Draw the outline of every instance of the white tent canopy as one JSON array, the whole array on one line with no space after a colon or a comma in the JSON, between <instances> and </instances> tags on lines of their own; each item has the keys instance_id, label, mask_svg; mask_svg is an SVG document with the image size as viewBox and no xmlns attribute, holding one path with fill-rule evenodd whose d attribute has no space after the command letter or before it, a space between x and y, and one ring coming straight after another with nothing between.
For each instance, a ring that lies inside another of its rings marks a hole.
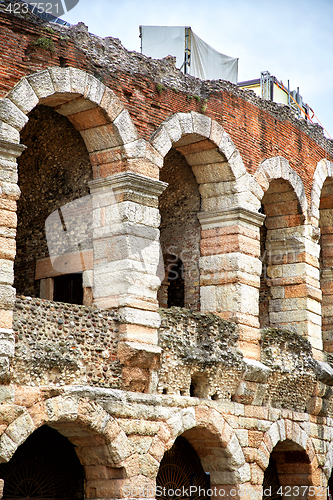
<instances>
[{"instance_id":1,"label":"white tent canopy","mask_svg":"<svg viewBox=\"0 0 333 500\"><path fill-rule=\"evenodd\" d=\"M185 72L190 74L203 80L214 80L221 79L236 83L238 78L238 58L233 58L220 53L207 44L188 27L160 26L140 26L141 46L141 52L148 56L158 59L164 58L168 55L176 56L176 65L180 68L185 66Z\"/></svg>"}]
</instances>

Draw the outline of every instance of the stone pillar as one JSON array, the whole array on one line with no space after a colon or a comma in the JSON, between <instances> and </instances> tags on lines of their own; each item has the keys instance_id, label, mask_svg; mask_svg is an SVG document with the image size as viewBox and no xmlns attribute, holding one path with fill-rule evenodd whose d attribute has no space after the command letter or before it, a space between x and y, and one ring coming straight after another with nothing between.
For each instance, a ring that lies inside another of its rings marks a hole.
<instances>
[{"instance_id":1,"label":"stone pillar","mask_svg":"<svg viewBox=\"0 0 333 500\"><path fill-rule=\"evenodd\" d=\"M15 290L12 285L14 281L14 262L16 251L16 246L15 241L17 220L16 219L16 202L19 197L20 193L17 183L17 166L16 159L24 150L25 146L8 142L4 140L0 140L0 379L4 377L8 371L10 358L14 355L14 337L12 329L13 310L15 301Z\"/></svg>"},{"instance_id":2,"label":"stone pillar","mask_svg":"<svg viewBox=\"0 0 333 500\"><path fill-rule=\"evenodd\" d=\"M296 227L276 229L267 233L266 245L267 257L267 283L271 291L271 297L269 305L269 314L270 326L283 327L293 330L307 338L312 344L314 356L321 360L322 343L321 332L321 301L322 295L320 290L319 275L319 256L320 248L318 242L319 233L313 232L312 226L306 225Z\"/></svg>"},{"instance_id":3,"label":"stone pillar","mask_svg":"<svg viewBox=\"0 0 333 500\"><path fill-rule=\"evenodd\" d=\"M93 247L94 253L93 300L95 305L102 308L118 308L121 323L120 334L121 344L118 351L120 361L124 364L123 378L125 386L132 390L151 391L154 377L151 371L157 368L160 350L157 346L157 330L160 324L160 317L158 311L157 291L164 276L164 266L159 241L159 232L160 216L158 206L158 197L166 187L166 183L132 172L116 173L106 178L93 180L89 183L90 191L93 197Z\"/></svg>"},{"instance_id":4,"label":"stone pillar","mask_svg":"<svg viewBox=\"0 0 333 500\"><path fill-rule=\"evenodd\" d=\"M202 229L201 236L200 279L201 312L214 312L223 318L238 323L240 332L239 345L246 357L260 360L260 337L258 313L259 294L261 270L260 251L260 238L259 229L265 219L265 215L243 208L234 208L208 212L202 212L198 214Z\"/></svg>"}]
</instances>

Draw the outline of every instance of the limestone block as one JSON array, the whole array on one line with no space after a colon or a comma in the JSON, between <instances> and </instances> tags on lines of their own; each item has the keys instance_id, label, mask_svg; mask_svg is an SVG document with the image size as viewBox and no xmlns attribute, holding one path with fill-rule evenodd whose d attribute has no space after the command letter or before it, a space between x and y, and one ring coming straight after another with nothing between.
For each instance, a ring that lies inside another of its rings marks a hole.
<instances>
[{"instance_id":1,"label":"limestone block","mask_svg":"<svg viewBox=\"0 0 333 500\"><path fill-rule=\"evenodd\" d=\"M193 132L204 137L209 138L210 136L212 119L202 114L195 112L191 111L193 126Z\"/></svg>"},{"instance_id":2,"label":"limestone block","mask_svg":"<svg viewBox=\"0 0 333 500\"><path fill-rule=\"evenodd\" d=\"M10 329L0 328L0 355L5 356L12 357L14 356L15 344L15 338L13 330Z\"/></svg>"},{"instance_id":3,"label":"limestone block","mask_svg":"<svg viewBox=\"0 0 333 500\"><path fill-rule=\"evenodd\" d=\"M28 413L24 413L24 414L20 416L12 423L8 426L5 432L8 437L18 446L24 442L27 438L35 429L33 421Z\"/></svg>"},{"instance_id":4,"label":"limestone block","mask_svg":"<svg viewBox=\"0 0 333 500\"><path fill-rule=\"evenodd\" d=\"M67 116L69 119L77 129L85 128L89 128L89 126L82 126L78 124L77 118L76 114L78 113L96 108L96 104L82 97L78 99L76 94L71 94L72 100L68 101L61 105L62 106L57 107L56 112L64 116Z\"/></svg>"},{"instance_id":5,"label":"limestone block","mask_svg":"<svg viewBox=\"0 0 333 500\"><path fill-rule=\"evenodd\" d=\"M251 471L250 464L246 463L237 470L239 471L236 471L235 476L236 481L240 483L244 483L251 480Z\"/></svg>"},{"instance_id":6,"label":"limestone block","mask_svg":"<svg viewBox=\"0 0 333 500\"><path fill-rule=\"evenodd\" d=\"M8 182L3 182L1 188L2 193L7 197L12 200L18 200L21 194L20 188L19 187L16 183Z\"/></svg>"},{"instance_id":7,"label":"limestone block","mask_svg":"<svg viewBox=\"0 0 333 500\"><path fill-rule=\"evenodd\" d=\"M158 345L158 336L157 329L152 328L149 326L144 326L136 324L131 324L127 323L120 325L119 339L122 341L127 341L131 343L135 342L134 343L138 342L147 345ZM150 378L151 381L147 380L147 390L149 387L150 382L154 382L151 380L152 376L152 372L148 373L148 369L146 371Z\"/></svg>"},{"instance_id":8,"label":"limestone block","mask_svg":"<svg viewBox=\"0 0 333 500\"><path fill-rule=\"evenodd\" d=\"M210 140L217 145L219 145L221 142L224 131L222 126L217 122L214 120L212 120L211 125Z\"/></svg>"},{"instance_id":9,"label":"limestone block","mask_svg":"<svg viewBox=\"0 0 333 500\"><path fill-rule=\"evenodd\" d=\"M236 149L236 148L232 140L229 135L224 131L219 147L220 150L223 154L227 160L229 160L231 156L232 156Z\"/></svg>"},{"instance_id":10,"label":"limestone block","mask_svg":"<svg viewBox=\"0 0 333 500\"><path fill-rule=\"evenodd\" d=\"M128 222L134 224L142 224L149 227L159 228L161 219L159 209L129 201L126 201L107 206L105 212L105 224L110 225L116 222Z\"/></svg>"},{"instance_id":11,"label":"limestone block","mask_svg":"<svg viewBox=\"0 0 333 500\"><path fill-rule=\"evenodd\" d=\"M177 114L182 132L182 135L191 134L194 132L193 129L193 124L192 117L190 113L177 113Z\"/></svg>"},{"instance_id":12,"label":"limestone block","mask_svg":"<svg viewBox=\"0 0 333 500\"><path fill-rule=\"evenodd\" d=\"M0 440L0 461L1 463L8 462L17 449L17 444L4 433L1 437Z\"/></svg>"},{"instance_id":13,"label":"limestone block","mask_svg":"<svg viewBox=\"0 0 333 500\"><path fill-rule=\"evenodd\" d=\"M280 439L282 441L284 441L286 438L286 433L285 424L284 420L279 420L277 423L279 431Z\"/></svg>"},{"instance_id":14,"label":"limestone block","mask_svg":"<svg viewBox=\"0 0 333 500\"><path fill-rule=\"evenodd\" d=\"M124 107L120 100L113 91L106 87L104 94L101 101L100 105L106 112L110 120L113 121L117 118L122 111L123 111Z\"/></svg>"},{"instance_id":15,"label":"limestone block","mask_svg":"<svg viewBox=\"0 0 333 500\"><path fill-rule=\"evenodd\" d=\"M108 446L112 460L116 463L118 463L130 456L133 452L130 442L122 430L117 436Z\"/></svg>"},{"instance_id":16,"label":"limestone block","mask_svg":"<svg viewBox=\"0 0 333 500\"><path fill-rule=\"evenodd\" d=\"M241 447L247 447L248 445L248 430L246 429L236 429L236 431L235 432Z\"/></svg>"},{"instance_id":17,"label":"limestone block","mask_svg":"<svg viewBox=\"0 0 333 500\"><path fill-rule=\"evenodd\" d=\"M164 163L164 158L150 143L146 143L146 149L145 153L146 159L150 161L159 168L159 169L163 167ZM125 148L127 152L127 147L125 144Z\"/></svg>"},{"instance_id":18,"label":"limestone block","mask_svg":"<svg viewBox=\"0 0 333 500\"><path fill-rule=\"evenodd\" d=\"M134 272L129 268L119 272L109 272L102 266L94 269L94 297L95 299L103 297L118 297L118 306L127 303L126 296L129 295L129 300L132 300L142 298L143 300L141 307L146 300L148 307L149 305L148 299L149 301L156 300L156 292L161 282L159 278L153 275L148 275L143 272Z\"/></svg>"},{"instance_id":19,"label":"limestone block","mask_svg":"<svg viewBox=\"0 0 333 500\"><path fill-rule=\"evenodd\" d=\"M262 188L255 178L249 175L245 176L247 177L249 185L249 187L252 193L261 201L264 195L264 192Z\"/></svg>"},{"instance_id":20,"label":"limestone block","mask_svg":"<svg viewBox=\"0 0 333 500\"><path fill-rule=\"evenodd\" d=\"M169 136L171 143L177 142L177 141L181 139L182 135L182 132L179 121L178 114L174 115L173 115L168 119L164 121L164 126Z\"/></svg>"},{"instance_id":21,"label":"limestone block","mask_svg":"<svg viewBox=\"0 0 333 500\"><path fill-rule=\"evenodd\" d=\"M14 277L14 266L13 261L8 260L4 259L0 259L0 284L7 285L13 285Z\"/></svg>"},{"instance_id":22,"label":"limestone block","mask_svg":"<svg viewBox=\"0 0 333 500\"><path fill-rule=\"evenodd\" d=\"M200 264L200 271L205 274L205 273L216 272L222 270L226 272L231 271L243 271L256 276L260 276L261 272L261 261L257 258L238 252L234 252L229 254L222 254L200 257L199 266Z\"/></svg>"},{"instance_id":23,"label":"limestone block","mask_svg":"<svg viewBox=\"0 0 333 500\"><path fill-rule=\"evenodd\" d=\"M69 68L70 72L71 80L71 92L75 94L75 93L79 94L84 95L87 84L87 80L88 74L82 70L75 68L70 67L72 68Z\"/></svg>"},{"instance_id":24,"label":"limestone block","mask_svg":"<svg viewBox=\"0 0 333 500\"><path fill-rule=\"evenodd\" d=\"M160 315L157 313L149 311L145 311L128 307L124 307L119 310L119 316L121 322L129 323L141 325L153 328L159 328L161 321Z\"/></svg>"},{"instance_id":25,"label":"limestone block","mask_svg":"<svg viewBox=\"0 0 333 500\"><path fill-rule=\"evenodd\" d=\"M39 100L37 96L29 83L26 78L22 78L15 86L7 95L7 96L22 112L26 114L28 113L38 104Z\"/></svg>"},{"instance_id":26,"label":"limestone block","mask_svg":"<svg viewBox=\"0 0 333 500\"><path fill-rule=\"evenodd\" d=\"M28 121L28 117L8 98L0 99L0 120L1 120L11 126L18 131L20 131Z\"/></svg>"},{"instance_id":27,"label":"limestone block","mask_svg":"<svg viewBox=\"0 0 333 500\"><path fill-rule=\"evenodd\" d=\"M244 361L246 365L244 376L244 380L262 383L266 383L268 378L272 371L272 370L265 365L259 361L252 359L244 358L243 362Z\"/></svg>"},{"instance_id":28,"label":"limestone block","mask_svg":"<svg viewBox=\"0 0 333 500\"><path fill-rule=\"evenodd\" d=\"M170 430L171 435L174 440L177 437L187 430L191 429L191 428L195 427L195 421L196 423L195 414L195 408L187 408L180 411L175 415L167 420L167 424Z\"/></svg>"},{"instance_id":29,"label":"limestone block","mask_svg":"<svg viewBox=\"0 0 333 500\"><path fill-rule=\"evenodd\" d=\"M192 166L205 165L219 163L225 163L225 158L219 151L215 149L211 149L188 154L186 155L186 159L188 163Z\"/></svg>"},{"instance_id":30,"label":"limestone block","mask_svg":"<svg viewBox=\"0 0 333 500\"><path fill-rule=\"evenodd\" d=\"M224 311L242 312L257 316L259 311L258 306L258 291L257 289L241 283L236 284L230 284L223 286L216 286L216 292L217 312Z\"/></svg>"},{"instance_id":31,"label":"limestone block","mask_svg":"<svg viewBox=\"0 0 333 500\"><path fill-rule=\"evenodd\" d=\"M13 309L15 301L16 295L15 289L13 288L9 285L0 285L0 308L5 309Z\"/></svg>"},{"instance_id":32,"label":"limestone block","mask_svg":"<svg viewBox=\"0 0 333 500\"><path fill-rule=\"evenodd\" d=\"M87 75L85 91L84 94L85 98L98 105L100 104L106 88L104 84L91 75Z\"/></svg>"},{"instance_id":33,"label":"limestone block","mask_svg":"<svg viewBox=\"0 0 333 500\"><path fill-rule=\"evenodd\" d=\"M20 142L20 136L19 131L15 129L15 128L1 120L0 121L0 141L7 141L12 143L19 144ZM0 145L0 149L2 149L1 144Z\"/></svg>"},{"instance_id":34,"label":"limestone block","mask_svg":"<svg viewBox=\"0 0 333 500\"><path fill-rule=\"evenodd\" d=\"M92 288L93 286L93 270L84 270L82 276L82 286L84 287L88 287Z\"/></svg>"},{"instance_id":35,"label":"limestone block","mask_svg":"<svg viewBox=\"0 0 333 500\"><path fill-rule=\"evenodd\" d=\"M55 92L51 76L48 70L44 70L33 74L27 77L27 81L31 86L39 99L45 98L54 94Z\"/></svg>"},{"instance_id":36,"label":"limestone block","mask_svg":"<svg viewBox=\"0 0 333 500\"><path fill-rule=\"evenodd\" d=\"M201 311L204 312L213 312L217 311L217 304L216 287L214 286L201 286L200 289L200 297Z\"/></svg>"},{"instance_id":37,"label":"limestone block","mask_svg":"<svg viewBox=\"0 0 333 500\"><path fill-rule=\"evenodd\" d=\"M109 125L104 125L90 129L79 131L85 142L88 152L98 151L114 147L122 143L112 124L107 124Z\"/></svg>"},{"instance_id":38,"label":"limestone block","mask_svg":"<svg viewBox=\"0 0 333 500\"><path fill-rule=\"evenodd\" d=\"M0 236L0 257L3 259L7 259L13 261L15 257L16 253L16 248L15 239L13 239L13 235L9 235L6 238L7 234L4 234L5 237ZM9 231L7 229L7 231L5 233Z\"/></svg>"},{"instance_id":39,"label":"limestone block","mask_svg":"<svg viewBox=\"0 0 333 500\"><path fill-rule=\"evenodd\" d=\"M237 196L234 194L230 194L228 195L218 196L210 198L202 198L202 207L203 211L211 211L220 209L221 210L226 210L231 207L237 205Z\"/></svg>"},{"instance_id":40,"label":"limestone block","mask_svg":"<svg viewBox=\"0 0 333 500\"><path fill-rule=\"evenodd\" d=\"M157 475L159 468L159 462L149 454L146 454L139 457L140 471L141 474L149 478L155 479Z\"/></svg>"},{"instance_id":41,"label":"limestone block","mask_svg":"<svg viewBox=\"0 0 333 500\"><path fill-rule=\"evenodd\" d=\"M211 471L210 473L211 485L234 485L236 482L235 475L234 471Z\"/></svg>"},{"instance_id":42,"label":"limestone block","mask_svg":"<svg viewBox=\"0 0 333 500\"><path fill-rule=\"evenodd\" d=\"M225 450L226 455L230 457L229 461L229 465L234 467L237 468L243 465L245 461L244 455L241 448L239 444L239 442L235 434L234 434L228 444Z\"/></svg>"},{"instance_id":43,"label":"limestone block","mask_svg":"<svg viewBox=\"0 0 333 500\"><path fill-rule=\"evenodd\" d=\"M127 109L123 109L121 112L113 122L117 130L123 144L130 143L138 139L138 134L135 126L133 122Z\"/></svg>"},{"instance_id":44,"label":"limestone block","mask_svg":"<svg viewBox=\"0 0 333 500\"><path fill-rule=\"evenodd\" d=\"M55 91L61 93L72 93L71 82L71 75L70 68L64 68L54 66L56 67L50 67L49 70Z\"/></svg>"},{"instance_id":45,"label":"limestone block","mask_svg":"<svg viewBox=\"0 0 333 500\"><path fill-rule=\"evenodd\" d=\"M151 140L151 143L154 148L160 153L162 157L166 157L165 156L172 147L172 143L167 131L164 127L160 127L153 136Z\"/></svg>"},{"instance_id":46,"label":"limestone block","mask_svg":"<svg viewBox=\"0 0 333 500\"><path fill-rule=\"evenodd\" d=\"M282 177L281 165L281 161L280 157L274 157L266 160L261 163L259 167L260 168L264 170L267 178L270 181L274 179L278 179Z\"/></svg>"},{"instance_id":47,"label":"limestone block","mask_svg":"<svg viewBox=\"0 0 333 500\"><path fill-rule=\"evenodd\" d=\"M74 398L58 396L58 397L53 398L46 400L46 407L50 422L51 421L72 421L77 419L78 413L78 400Z\"/></svg>"},{"instance_id":48,"label":"limestone block","mask_svg":"<svg viewBox=\"0 0 333 500\"><path fill-rule=\"evenodd\" d=\"M249 175L246 170L242 159L240 154L236 148L234 152L228 160L231 169L233 173L234 178L237 179L241 178L245 175Z\"/></svg>"},{"instance_id":49,"label":"limestone block","mask_svg":"<svg viewBox=\"0 0 333 500\"><path fill-rule=\"evenodd\" d=\"M144 344L139 342L120 342L118 350L118 358L120 362L125 365L134 366L139 366L143 368L156 369L159 365L160 356L161 352L161 348L158 346L148 344Z\"/></svg>"}]
</instances>

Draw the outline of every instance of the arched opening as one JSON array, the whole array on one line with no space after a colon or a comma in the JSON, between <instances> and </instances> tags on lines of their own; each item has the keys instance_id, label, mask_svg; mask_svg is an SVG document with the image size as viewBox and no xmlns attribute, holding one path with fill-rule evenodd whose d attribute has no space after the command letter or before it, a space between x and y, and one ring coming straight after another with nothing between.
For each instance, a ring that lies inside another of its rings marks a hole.
<instances>
[{"instance_id":1,"label":"arched opening","mask_svg":"<svg viewBox=\"0 0 333 500\"><path fill-rule=\"evenodd\" d=\"M333 275L333 271L332 267L333 263L333 178L327 178L324 183L322 188L320 202L319 211L320 215L319 220L320 234L321 232L320 243L320 283L322 294L322 325L323 347L326 352L333 353L333 289L332 285Z\"/></svg>"},{"instance_id":2,"label":"arched opening","mask_svg":"<svg viewBox=\"0 0 333 500\"><path fill-rule=\"evenodd\" d=\"M176 440L172 448L165 453L160 465L158 474L156 479L157 493L161 493L159 497L166 500L173 498L188 498L189 495L184 492L193 491L191 499L206 499L209 495L200 493L200 488L206 492L210 487L210 483L209 474L206 474L202 466L198 455L193 447L184 437L180 436Z\"/></svg>"},{"instance_id":3,"label":"arched opening","mask_svg":"<svg viewBox=\"0 0 333 500\"><path fill-rule=\"evenodd\" d=\"M92 170L88 152L81 136L67 118L57 113L49 106L39 105L29 113L29 121L22 130L21 141L28 147L18 160L18 175L21 194L18 204L17 251L15 263L15 286L18 294L72 303L85 303L89 306L90 295L87 290L83 293L82 273L92 254L92 215L89 211L89 198L88 181L92 179ZM57 252L65 257L65 262L57 263L55 259ZM80 236L78 237L77 219L80 217ZM86 212L84 218L80 216L80 211ZM75 200L80 199L80 204Z\"/></svg>"},{"instance_id":4,"label":"arched opening","mask_svg":"<svg viewBox=\"0 0 333 500\"><path fill-rule=\"evenodd\" d=\"M161 216L160 239L165 265L165 279L158 292L158 299L161 307L168 307L175 306L184 307L194 310L200 310L199 264L200 248L200 227L197 214L200 210L200 197L198 184L190 166L183 155L175 149L171 149L165 158L164 165L160 174L160 180L168 183L168 187L160 197L159 204Z\"/></svg>"},{"instance_id":5,"label":"arched opening","mask_svg":"<svg viewBox=\"0 0 333 500\"><path fill-rule=\"evenodd\" d=\"M3 496L4 500L17 499L42 499L84 500L84 485L85 477L84 470L75 452L75 448L68 439L55 430L45 425L33 432L22 445L18 448L9 462L0 464L0 476L4 481L4 491Z\"/></svg>"},{"instance_id":6,"label":"arched opening","mask_svg":"<svg viewBox=\"0 0 333 500\"><path fill-rule=\"evenodd\" d=\"M184 271L184 266L181 260L175 255L167 255L165 259L166 270L167 274L167 307L169 308L174 306L179 307L185 307L185 294Z\"/></svg>"},{"instance_id":7,"label":"arched opening","mask_svg":"<svg viewBox=\"0 0 333 500\"><path fill-rule=\"evenodd\" d=\"M273 449L270 458L269 464L264 474L263 489L263 500L270 499L282 499L290 497L296 500L306 497L307 487L311 486L311 468L309 459L307 454L301 446L290 440L286 440L278 443Z\"/></svg>"},{"instance_id":8,"label":"arched opening","mask_svg":"<svg viewBox=\"0 0 333 500\"><path fill-rule=\"evenodd\" d=\"M302 253L304 249L302 242L302 225L304 218L298 198L290 183L282 179L273 179L263 197L261 210L266 216L263 226L260 231L260 243L262 267L260 282L259 307L259 319L261 328L272 326L283 326L296 328L299 321L297 315L299 307L294 287L299 284L299 279L302 279L301 272L295 264L302 262Z\"/></svg>"}]
</instances>

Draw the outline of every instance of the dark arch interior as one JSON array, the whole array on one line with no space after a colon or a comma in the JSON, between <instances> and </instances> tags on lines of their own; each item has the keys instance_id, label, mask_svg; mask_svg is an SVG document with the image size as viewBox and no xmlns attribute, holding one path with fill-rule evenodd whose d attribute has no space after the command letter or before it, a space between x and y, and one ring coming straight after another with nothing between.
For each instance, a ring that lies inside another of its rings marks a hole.
<instances>
[{"instance_id":1,"label":"dark arch interior","mask_svg":"<svg viewBox=\"0 0 333 500\"><path fill-rule=\"evenodd\" d=\"M170 255L166 257L166 262L168 274L168 307L172 307L174 306L181 307L185 307L185 295L184 272L184 267L182 261L174 255Z\"/></svg>"},{"instance_id":2,"label":"dark arch interior","mask_svg":"<svg viewBox=\"0 0 333 500\"><path fill-rule=\"evenodd\" d=\"M157 489L158 494L160 492L159 498L163 500L174 498L176 499L189 498L189 496L183 495L183 491L191 487L196 487L197 491L191 496L191 500L198 499L204 499L209 497L202 494L202 491L206 492L210 487L209 475L205 473L198 456L191 444L184 438L180 436L176 440L172 448L165 453L160 465L156 481ZM181 494L171 494L177 489L181 490ZM203 490L199 493L199 487Z\"/></svg>"},{"instance_id":3,"label":"dark arch interior","mask_svg":"<svg viewBox=\"0 0 333 500\"><path fill-rule=\"evenodd\" d=\"M201 201L198 184L192 170L185 157L173 148L166 155L163 168L160 173L160 180L168 183L168 187L159 198L159 207L161 216L160 239L163 254L165 257L165 280L158 292L159 307L169 307L173 305L188 308L194 310L200 310L199 264L200 248L200 227L197 214L200 210ZM175 302L168 297L175 294L170 288L174 288L176 284L174 279L170 279L174 274L170 272L170 264L175 264L178 258L181 263L184 292L183 303ZM167 259L172 256L172 262Z\"/></svg>"},{"instance_id":4,"label":"dark arch interior","mask_svg":"<svg viewBox=\"0 0 333 500\"><path fill-rule=\"evenodd\" d=\"M18 182L21 192L17 210L18 219L17 234L17 252L15 260L15 280L14 285L18 294L28 295L34 297L40 297L40 281L35 279L36 275L36 264L49 256L45 224L47 217L55 211L60 210L69 203L89 195L88 181L92 179L92 169L88 152L84 142L80 134L68 119L47 106L38 105L29 114L29 121L21 131L21 141L27 148L18 159ZM87 218L87 235L91 230L91 221ZM87 244L83 241L82 250L86 249ZM58 273L51 274L52 278ZM62 297L58 300L65 301Z\"/></svg>"},{"instance_id":5,"label":"dark arch interior","mask_svg":"<svg viewBox=\"0 0 333 500\"><path fill-rule=\"evenodd\" d=\"M84 470L75 452L75 448L68 439L55 430L47 426L42 426L31 435L17 450L9 462L4 464L0 464L0 476L4 481L3 500L16 499L45 499L84 500Z\"/></svg>"}]
</instances>

